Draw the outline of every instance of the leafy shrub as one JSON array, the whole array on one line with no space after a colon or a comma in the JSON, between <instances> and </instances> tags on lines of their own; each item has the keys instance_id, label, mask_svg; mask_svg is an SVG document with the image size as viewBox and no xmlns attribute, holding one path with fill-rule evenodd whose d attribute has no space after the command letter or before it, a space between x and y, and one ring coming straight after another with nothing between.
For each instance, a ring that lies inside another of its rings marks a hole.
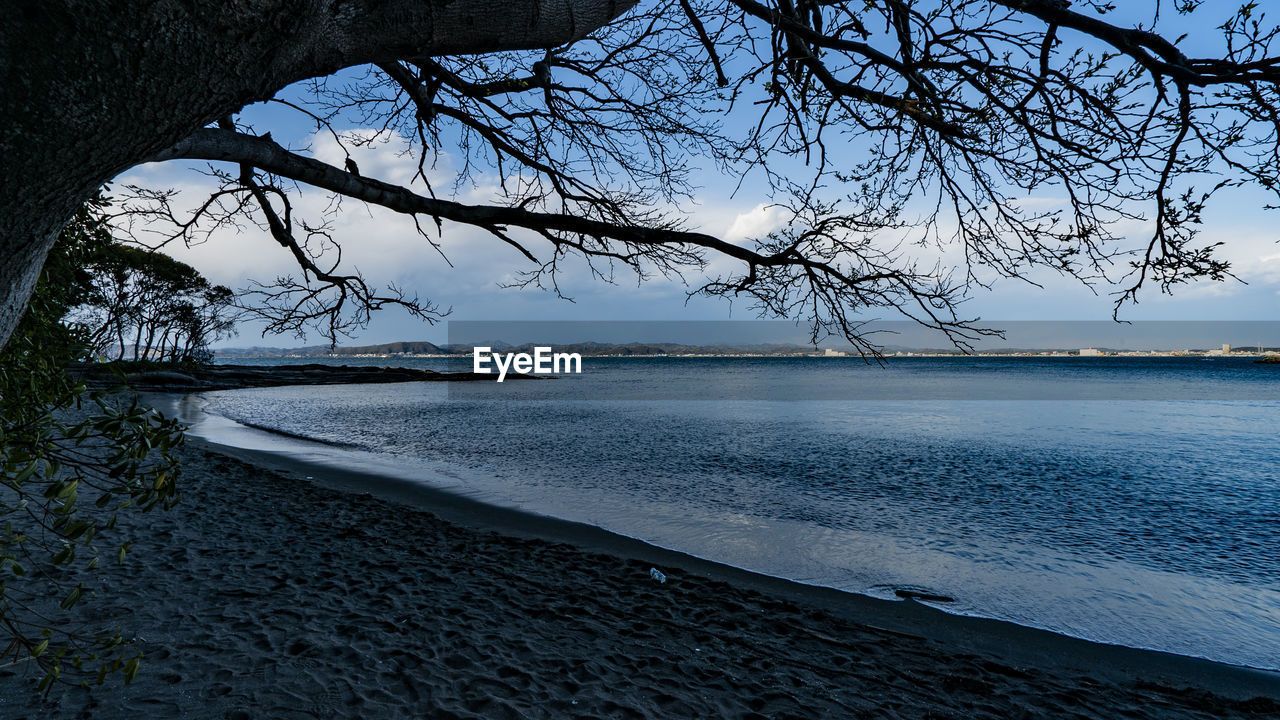
<instances>
[{"instance_id":1,"label":"leafy shrub","mask_svg":"<svg viewBox=\"0 0 1280 720\"><path fill-rule=\"evenodd\" d=\"M84 258L110 239L97 201L87 204L62 233L19 326L0 354L0 651L0 664L33 663L41 670L39 688L46 691L57 681L100 682L119 672L128 683L138 671L142 654L123 639L118 629L67 630L70 610L89 595L84 580L103 560L125 563L130 545L113 533L118 512L167 508L177 501L178 462L173 452L182 442L182 426L141 405L128 393L90 392L67 369L89 352L87 329L61 322L70 308L85 298Z\"/></svg>"}]
</instances>

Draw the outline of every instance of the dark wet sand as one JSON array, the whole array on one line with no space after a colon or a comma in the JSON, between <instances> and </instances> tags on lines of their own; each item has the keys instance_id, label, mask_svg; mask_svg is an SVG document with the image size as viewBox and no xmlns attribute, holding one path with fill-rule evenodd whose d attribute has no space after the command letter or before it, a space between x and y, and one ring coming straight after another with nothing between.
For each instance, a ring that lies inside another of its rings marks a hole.
<instances>
[{"instance_id":1,"label":"dark wet sand","mask_svg":"<svg viewBox=\"0 0 1280 720\"><path fill-rule=\"evenodd\" d=\"M136 540L126 566L101 572L88 617L117 621L147 652L142 672L131 686L57 690L47 703L19 690L11 668L0 671L0 717L385 718L1171 718L1280 717L1280 677L1166 654L1103 646L998 622L950 616L912 601L890 602L803 586L705 562L582 525L530 516L382 478L312 467L286 458L213 446L193 438L184 454L183 500L174 511L124 516ZM648 578L652 565L667 573L665 585Z\"/></svg>"}]
</instances>

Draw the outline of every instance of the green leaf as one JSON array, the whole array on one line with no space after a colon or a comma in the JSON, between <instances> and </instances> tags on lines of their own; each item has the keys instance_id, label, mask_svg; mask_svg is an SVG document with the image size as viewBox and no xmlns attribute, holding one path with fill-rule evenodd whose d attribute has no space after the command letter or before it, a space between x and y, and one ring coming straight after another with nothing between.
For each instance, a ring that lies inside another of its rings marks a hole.
<instances>
[{"instance_id":1,"label":"green leaf","mask_svg":"<svg viewBox=\"0 0 1280 720\"><path fill-rule=\"evenodd\" d=\"M64 598L60 604L61 609L69 609L73 606L80 600L83 593L82 585L78 587L74 589Z\"/></svg>"},{"instance_id":2,"label":"green leaf","mask_svg":"<svg viewBox=\"0 0 1280 720\"><path fill-rule=\"evenodd\" d=\"M24 469L15 475L13 481L17 486L27 481L34 474L38 467L39 463L39 459L33 459Z\"/></svg>"}]
</instances>

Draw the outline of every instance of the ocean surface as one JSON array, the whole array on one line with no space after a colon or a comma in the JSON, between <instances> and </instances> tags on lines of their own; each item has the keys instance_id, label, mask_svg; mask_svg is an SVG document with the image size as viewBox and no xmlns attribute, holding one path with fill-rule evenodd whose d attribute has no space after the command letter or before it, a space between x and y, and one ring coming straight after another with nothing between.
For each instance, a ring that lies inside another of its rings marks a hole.
<instances>
[{"instance_id":1,"label":"ocean surface","mask_svg":"<svg viewBox=\"0 0 1280 720\"><path fill-rule=\"evenodd\" d=\"M790 579L891 599L901 589L952 597L934 605L950 612L996 618L1094 640L1271 669L1280 669L1280 370L1239 358L901 358L881 368L853 358L584 358L584 373L555 380L265 388L205 393L205 410L217 418L193 431L239 445L252 435L226 419L317 441L258 435L251 443L338 464L372 467L495 503L588 523L706 558ZM462 370L470 367L435 359L348 359L343 362Z\"/></svg>"}]
</instances>

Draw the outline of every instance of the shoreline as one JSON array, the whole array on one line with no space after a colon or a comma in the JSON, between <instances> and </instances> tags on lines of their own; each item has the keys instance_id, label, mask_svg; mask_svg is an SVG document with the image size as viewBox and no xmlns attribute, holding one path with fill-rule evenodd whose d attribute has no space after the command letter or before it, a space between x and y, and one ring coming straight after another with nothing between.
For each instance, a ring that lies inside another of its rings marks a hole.
<instances>
[{"instance_id":1,"label":"shoreline","mask_svg":"<svg viewBox=\"0 0 1280 720\"><path fill-rule=\"evenodd\" d=\"M100 567L87 601L75 609L87 623L116 623L146 654L140 675L127 687L114 678L105 687L60 687L42 701L22 667L0 668L0 679L16 689L0 698L0 718L153 716L195 718L427 717L452 718L910 717L969 718L1045 717L1258 718L1280 715L1280 675L1193 658L1098 644L997 621L951 615L910 600L894 602L781 580L667 550L588 525L532 515L402 480L189 438L183 457L182 501L170 512L122 513L119 533L133 541L127 564ZM651 566L667 574L663 585L648 577Z\"/></svg>"},{"instance_id":2,"label":"shoreline","mask_svg":"<svg viewBox=\"0 0 1280 720\"><path fill-rule=\"evenodd\" d=\"M183 393L295 385L381 384L412 382L482 382L494 380L491 374L468 372L443 372L432 370L385 366L337 365L317 363L290 365L251 365L217 364L189 367L158 365L154 367L128 370L122 374L132 391L143 393ZM112 388L121 382L110 364L81 364L71 369L94 389ZM540 379L530 375L511 372L506 375L513 380Z\"/></svg>"},{"instance_id":3,"label":"shoreline","mask_svg":"<svg viewBox=\"0 0 1280 720\"><path fill-rule=\"evenodd\" d=\"M472 497L371 470L339 468L293 456L286 451L249 449L193 437L202 448L344 493L369 494L383 500L423 510L466 528L571 545L585 552L603 552L627 560L637 560L754 591L832 612L850 621L892 633L923 638L968 652L989 653L1029 666L1057 665L1117 680L1127 679L1204 688L1239 701L1264 696L1280 701L1280 671L1231 664L1192 656L1094 641L997 619L955 614L908 599L894 601L764 574L667 548L589 524L537 514L520 509L487 503ZM252 430L312 442L317 441L248 425ZM179 397L169 396L175 408Z\"/></svg>"}]
</instances>

